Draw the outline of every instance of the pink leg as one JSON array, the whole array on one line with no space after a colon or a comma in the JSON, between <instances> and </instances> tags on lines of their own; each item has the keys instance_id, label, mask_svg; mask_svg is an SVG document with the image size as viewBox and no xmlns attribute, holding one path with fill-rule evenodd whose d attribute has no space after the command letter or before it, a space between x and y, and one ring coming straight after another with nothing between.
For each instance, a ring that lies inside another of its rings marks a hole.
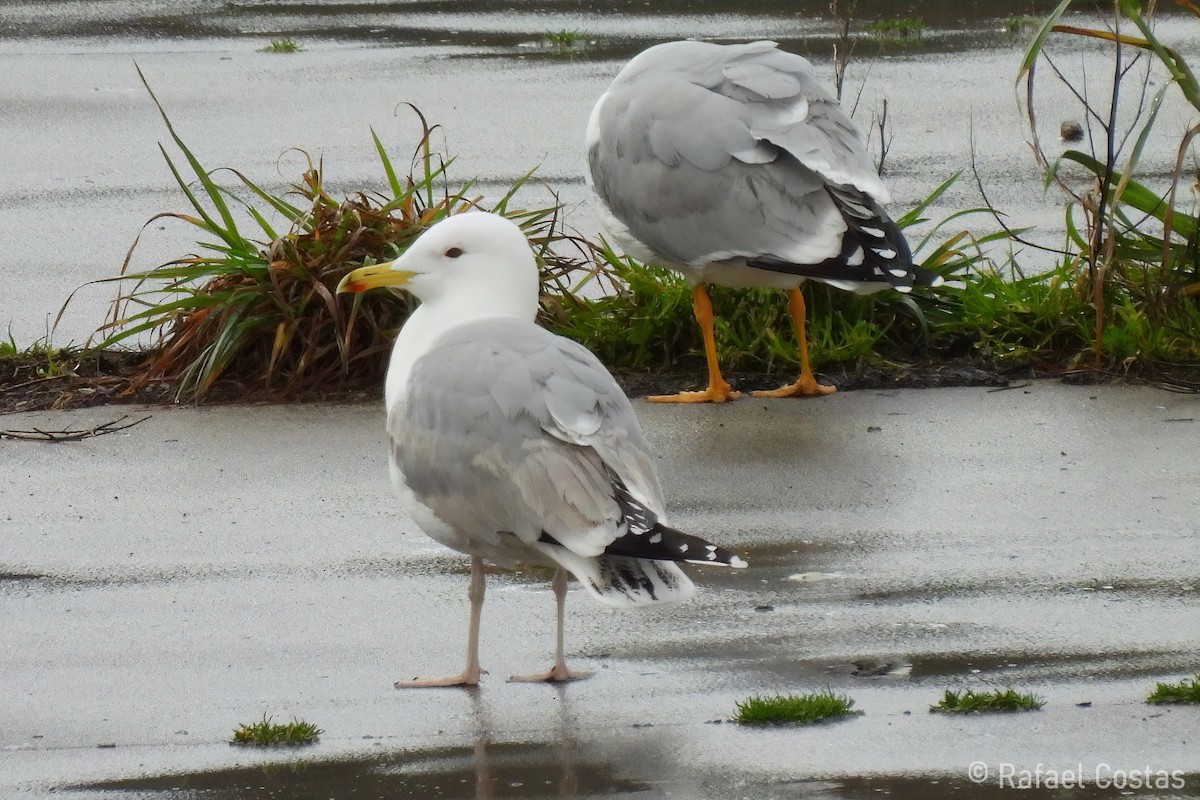
<instances>
[{"instance_id":1,"label":"pink leg","mask_svg":"<svg viewBox=\"0 0 1200 800\"><path fill-rule=\"evenodd\" d=\"M591 671L573 671L567 668L564 657L564 612L568 581L567 571L560 567L556 571L552 581L552 588L557 602L557 642L555 663L550 669L544 672L527 675L513 676L508 680L514 682L563 682L585 678L593 674Z\"/></svg>"},{"instance_id":2,"label":"pink leg","mask_svg":"<svg viewBox=\"0 0 1200 800\"><path fill-rule=\"evenodd\" d=\"M409 681L395 681L395 688L409 688L471 686L478 685L480 676L486 672L480 666L478 653L479 627L486 586L482 557L472 556L471 563L471 573L468 596L471 604L468 635L467 662L462 672L455 675L430 678L420 678Z\"/></svg>"}]
</instances>

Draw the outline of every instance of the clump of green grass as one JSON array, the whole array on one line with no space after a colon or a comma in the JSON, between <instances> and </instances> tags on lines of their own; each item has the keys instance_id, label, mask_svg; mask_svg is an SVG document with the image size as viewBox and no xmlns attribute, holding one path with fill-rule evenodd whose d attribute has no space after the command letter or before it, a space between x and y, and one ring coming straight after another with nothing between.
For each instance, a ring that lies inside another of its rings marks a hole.
<instances>
[{"instance_id":1,"label":"clump of green grass","mask_svg":"<svg viewBox=\"0 0 1200 800\"><path fill-rule=\"evenodd\" d=\"M576 30L560 30L544 33L543 40L547 45L556 50L562 51L578 47L585 42L586 33Z\"/></svg>"},{"instance_id":2,"label":"clump of green grass","mask_svg":"<svg viewBox=\"0 0 1200 800\"><path fill-rule=\"evenodd\" d=\"M263 718L257 722L239 725L234 731L229 744L252 746L302 746L316 743L323 731L312 724L301 720L294 720L286 724L274 723L271 718L264 714Z\"/></svg>"},{"instance_id":3,"label":"clump of green grass","mask_svg":"<svg viewBox=\"0 0 1200 800\"><path fill-rule=\"evenodd\" d=\"M836 693L828 689L799 695L753 696L737 704L737 713L733 720L742 724L755 725L790 724L804 725L860 713L853 710L854 700L844 693Z\"/></svg>"},{"instance_id":4,"label":"clump of green grass","mask_svg":"<svg viewBox=\"0 0 1200 800\"><path fill-rule=\"evenodd\" d=\"M240 182L235 191L219 184L182 140L148 85L148 89L187 167L182 167L164 147L159 147L192 210L188 213L163 212L145 224L169 217L197 228L200 251L145 271L128 270L137 242L131 247L119 275L99 282L115 282L122 288L92 350L102 350L144 333L152 339L145 366L127 389L129 394L157 382L176 386L176 400L201 400L223 378L240 384L240 394L258 392L284 399L312 393L375 387L381 384L392 339L411 309L412 298L382 292L335 298L337 282L353 268L397 257L420 234L445 216L483 207L481 196L472 196L470 181L452 190L446 170L453 161L434 152L431 142L434 130L418 112L424 130L408 177L400 177L378 136L371 132L386 182L385 193L360 192L340 200L325 191L323 166L306 155L307 168L288 194L273 195L236 170L225 170ZM544 317L559 315L573 289L570 280L582 262L556 253L552 246L575 241L561 230L557 206L527 210L509 208L513 196L528 176L523 177L490 209L517 222L529 237L541 269ZM270 217L283 217L284 227L277 231Z\"/></svg>"},{"instance_id":5,"label":"clump of green grass","mask_svg":"<svg viewBox=\"0 0 1200 800\"><path fill-rule=\"evenodd\" d=\"M1081 301L1092 365L1099 369L1170 362L1184 364L1200 360L1200 228L1188 188L1194 180L1187 157L1195 132L1183 133L1169 187L1161 192L1138 180L1145 145L1155 138L1160 109L1168 91L1178 91L1195 109L1200 110L1200 83L1180 52L1161 41L1137 2L1121 2L1113 12L1123 18L1099 29L1057 25L1070 4L1064 1L1043 21L1025 54L1018 77L1025 79L1030 100L1027 109L1035 155L1046 173L1046 185L1055 184L1070 198L1066 221L1068 237L1064 265L1072 271L1072 284ZM1095 40L1110 48L1116 76L1115 84L1099 93L1070 81L1055 69L1057 76L1081 103L1086 117L1099 122L1094 136L1087 140L1092 152L1070 149L1051 159L1038 141L1034 96L1038 66L1055 34ZM1131 67L1139 50L1147 52L1173 79L1152 91L1148 70L1141 85L1128 86L1137 79ZM1077 180L1065 180L1059 173L1063 164L1090 173L1093 179L1082 191ZM1132 22L1140 36L1112 33ZM1200 5L1187 8L1200 17Z\"/></svg>"},{"instance_id":6,"label":"clump of green grass","mask_svg":"<svg viewBox=\"0 0 1200 800\"><path fill-rule=\"evenodd\" d=\"M1002 21L1007 35L1011 38L1015 38L1024 34L1034 32L1039 28L1041 21L1038 17L1021 15L1008 17Z\"/></svg>"},{"instance_id":7,"label":"clump of green grass","mask_svg":"<svg viewBox=\"0 0 1200 800\"><path fill-rule=\"evenodd\" d=\"M1147 698L1146 703L1151 704L1200 704L1200 672L1191 679L1184 679L1177 683L1157 683L1155 689Z\"/></svg>"},{"instance_id":8,"label":"clump of green grass","mask_svg":"<svg viewBox=\"0 0 1200 800\"><path fill-rule=\"evenodd\" d=\"M877 20L870 25L868 29L881 39L916 39L922 36L924 28L923 20L919 18L901 18L899 19L889 19Z\"/></svg>"},{"instance_id":9,"label":"clump of green grass","mask_svg":"<svg viewBox=\"0 0 1200 800\"><path fill-rule=\"evenodd\" d=\"M9 340L0 340L0 384L14 384L37 379L52 378L71 372L81 355L78 349L53 347L48 338L38 341L27 347L21 348L10 334Z\"/></svg>"},{"instance_id":10,"label":"clump of green grass","mask_svg":"<svg viewBox=\"0 0 1200 800\"><path fill-rule=\"evenodd\" d=\"M302 51L303 47L298 43L289 37L282 37L284 38L271 40L269 44L259 49L259 52L272 53L293 53Z\"/></svg>"},{"instance_id":11,"label":"clump of green grass","mask_svg":"<svg viewBox=\"0 0 1200 800\"><path fill-rule=\"evenodd\" d=\"M1075 271L1071 265L1062 263L1045 273L1027 276L1013 263L1004 266L984 265L967 276L957 294L961 307L961 314L942 318L935 333L938 343L949 346L954 339L969 342L973 352L998 365L1045 364L1060 361L1072 362L1090 346L1090 330L1086 320L1086 299L1081 297L1075 286Z\"/></svg>"},{"instance_id":12,"label":"clump of green grass","mask_svg":"<svg viewBox=\"0 0 1200 800\"><path fill-rule=\"evenodd\" d=\"M970 689L959 692L952 690L946 690L942 699L938 704L930 707L930 712L951 713L996 713L1037 710L1042 708L1045 703L1044 699L1031 693L1018 692L1009 688L1004 690L996 689L990 692L980 692Z\"/></svg>"},{"instance_id":13,"label":"clump of green grass","mask_svg":"<svg viewBox=\"0 0 1200 800\"><path fill-rule=\"evenodd\" d=\"M617 255L605 242L597 248L598 263L618 284L613 294L575 304L553 329L587 345L607 364L633 370L673 365L703 351L702 337L694 318L691 285L677 273ZM716 344L723 365L732 370L768 372L791 368L798 363L798 351L785 293L766 289L735 289L714 285L708 288L714 307ZM810 310L808 334L810 358L815 366L875 359L894 317L890 311L876 312L874 304L822 286L810 285L804 287Z\"/></svg>"}]
</instances>

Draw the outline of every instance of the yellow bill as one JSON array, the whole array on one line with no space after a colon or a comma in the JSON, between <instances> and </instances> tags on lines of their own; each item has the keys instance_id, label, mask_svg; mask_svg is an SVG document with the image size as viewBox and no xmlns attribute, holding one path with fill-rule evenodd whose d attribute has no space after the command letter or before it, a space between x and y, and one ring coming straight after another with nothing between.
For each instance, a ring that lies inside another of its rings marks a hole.
<instances>
[{"instance_id":1,"label":"yellow bill","mask_svg":"<svg viewBox=\"0 0 1200 800\"><path fill-rule=\"evenodd\" d=\"M379 264L361 267L350 272L340 281L336 289L337 293L356 293L382 287L403 287L416 273L409 271L393 269L394 261L390 261Z\"/></svg>"}]
</instances>

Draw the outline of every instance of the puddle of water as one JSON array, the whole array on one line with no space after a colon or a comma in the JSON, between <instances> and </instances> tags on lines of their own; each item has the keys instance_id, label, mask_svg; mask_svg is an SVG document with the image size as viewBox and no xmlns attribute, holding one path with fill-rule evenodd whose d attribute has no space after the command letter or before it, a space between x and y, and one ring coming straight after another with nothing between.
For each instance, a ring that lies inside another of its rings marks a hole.
<instances>
[{"instance_id":1,"label":"puddle of water","mask_svg":"<svg viewBox=\"0 0 1200 800\"><path fill-rule=\"evenodd\" d=\"M925 653L911 657L912 678L916 680L929 678L982 679L1063 680L1072 681L1087 677L1110 679L1155 676L1191 671L1195 664L1194 654L1166 651L1126 651L1058 653L1013 651L1000 653L963 652L945 653Z\"/></svg>"},{"instance_id":2,"label":"puddle of water","mask_svg":"<svg viewBox=\"0 0 1200 800\"><path fill-rule=\"evenodd\" d=\"M8 571L0 571L0 596L7 594L26 595L37 592L71 591L144 586L182 585L192 582L225 581L243 578L301 578L307 571L273 566L248 566L182 566L175 568L134 568L111 573L85 574L56 574ZM470 575L469 563L460 557L440 552L427 555L410 556L402 559L357 559L311 569L314 575L347 578L388 579L453 575ZM532 585L549 584L554 570L533 565L511 570L490 566L485 570L495 585Z\"/></svg>"},{"instance_id":3,"label":"puddle of water","mask_svg":"<svg viewBox=\"0 0 1200 800\"><path fill-rule=\"evenodd\" d=\"M1068 594L1101 593L1114 600L1127 599L1137 600L1152 597L1176 598L1200 592L1200 588L1193 579L1179 579L1093 578L1083 582L1061 583L1040 583L1032 580L1018 581L1006 575L1001 578L976 580L951 583L933 583L880 588L853 589L847 592L845 599L877 604L899 604L930 601L949 598L965 598L1008 593L1017 588L1027 593Z\"/></svg>"},{"instance_id":4,"label":"puddle of water","mask_svg":"<svg viewBox=\"0 0 1200 800\"><path fill-rule=\"evenodd\" d=\"M36 573L13 572L6 571L0 571L0 582L18 582L39 581L49 577L45 575Z\"/></svg>"},{"instance_id":5,"label":"puddle of water","mask_svg":"<svg viewBox=\"0 0 1200 800\"><path fill-rule=\"evenodd\" d=\"M309 761L137 778L71 787L65 791L97 792L149 800L165 797L196 796L218 800L324 800L347 797L444 799L469 798L476 800L606 797L685 797L694 799L742 796L842 800L887 797L901 800L1008 799L1018 790L1022 798L1057 800L1098 800L1121 797L1154 798L1200 798L1200 775L1172 772L1151 774L1152 782L1168 786L1136 790L1102 766L1082 765L1075 769L1089 785L1060 787L1041 777L1037 785L1017 790L1015 783L1023 778L1014 769L1010 786L994 774L979 784L958 776L912 775L778 781L767 775L749 774L647 781L637 776L656 756L651 753L629 759L630 753L604 752L595 747L580 747L574 742L493 744L481 739L472 747L456 747L413 754L330 761Z\"/></svg>"},{"instance_id":6,"label":"puddle of water","mask_svg":"<svg viewBox=\"0 0 1200 800\"><path fill-rule=\"evenodd\" d=\"M801 541L740 546L736 548L739 555L748 561L751 569L739 570L707 568L691 570L693 577L702 587L749 591L758 594L762 593L764 583L777 586L791 576L804 573L823 572L826 565L844 562L845 551L860 549L860 544L832 541ZM799 588L800 581L792 581L791 588Z\"/></svg>"},{"instance_id":7,"label":"puddle of water","mask_svg":"<svg viewBox=\"0 0 1200 800\"><path fill-rule=\"evenodd\" d=\"M1188 673L1195 669L1195 660L1187 654L1164 651L1077 653L1014 652L1000 653L961 652L941 653L868 652L839 659L801 659L787 653L786 640L743 642L729 653L731 665L737 652L752 653L737 665L749 672L765 674L803 686L835 685L851 687L866 681L897 681L934 685L987 683L1001 685L1019 682L1075 682L1085 679L1164 678Z\"/></svg>"},{"instance_id":8,"label":"puddle of water","mask_svg":"<svg viewBox=\"0 0 1200 800\"><path fill-rule=\"evenodd\" d=\"M603 751L567 740L550 743L490 743L481 739L472 747L454 747L414 753L329 761L302 761L181 774L142 777L70 787L70 790L133 793L144 799L196 795L215 800L325 800L349 797L396 798L491 798L624 797L644 796L651 784L637 776L617 753Z\"/></svg>"}]
</instances>

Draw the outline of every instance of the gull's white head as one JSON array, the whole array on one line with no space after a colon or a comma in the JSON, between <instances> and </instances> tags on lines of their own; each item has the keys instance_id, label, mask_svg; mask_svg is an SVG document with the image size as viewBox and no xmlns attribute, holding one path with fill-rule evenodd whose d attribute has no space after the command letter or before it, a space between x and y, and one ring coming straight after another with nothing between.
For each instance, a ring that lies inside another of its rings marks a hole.
<instances>
[{"instance_id":1,"label":"gull's white head","mask_svg":"<svg viewBox=\"0 0 1200 800\"><path fill-rule=\"evenodd\" d=\"M460 318L496 314L505 314L533 320L537 313L539 290L537 263L525 235L515 223L499 215L477 211L452 216L439 222L424 233L397 260L353 270L338 285L338 292L359 292L382 286L401 287L413 293L426 305L439 306Z\"/></svg>"}]
</instances>

